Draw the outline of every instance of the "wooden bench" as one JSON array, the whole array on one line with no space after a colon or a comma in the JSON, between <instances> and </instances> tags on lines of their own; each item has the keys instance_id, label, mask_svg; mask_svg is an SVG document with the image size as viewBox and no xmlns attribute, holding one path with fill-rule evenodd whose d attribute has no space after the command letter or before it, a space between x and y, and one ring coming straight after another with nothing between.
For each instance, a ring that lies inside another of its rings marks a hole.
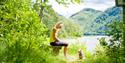
<instances>
[{"instance_id":1,"label":"wooden bench","mask_svg":"<svg viewBox=\"0 0 125 63\"><path fill-rule=\"evenodd\" d=\"M60 50L62 47L63 46L50 46L52 47L52 51L53 55L58 55Z\"/></svg>"}]
</instances>

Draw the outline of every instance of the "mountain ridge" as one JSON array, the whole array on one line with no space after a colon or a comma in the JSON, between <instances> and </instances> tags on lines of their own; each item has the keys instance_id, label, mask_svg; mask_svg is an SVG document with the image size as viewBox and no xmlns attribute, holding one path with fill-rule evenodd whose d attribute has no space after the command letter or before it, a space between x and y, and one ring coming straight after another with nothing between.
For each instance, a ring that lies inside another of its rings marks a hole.
<instances>
[{"instance_id":1,"label":"mountain ridge","mask_svg":"<svg viewBox=\"0 0 125 63\"><path fill-rule=\"evenodd\" d=\"M113 21L118 21L122 20L122 8L121 7L117 7L113 6L114 7L109 8L103 12L101 11L96 10L91 8L87 8L83 9L80 11L70 16L70 20L71 19L77 22L83 27L84 31L83 31L85 35L90 35L88 34L92 35L90 34L95 35L105 35L104 31L109 29L106 27L106 24L108 24L112 22Z\"/></svg>"}]
</instances>

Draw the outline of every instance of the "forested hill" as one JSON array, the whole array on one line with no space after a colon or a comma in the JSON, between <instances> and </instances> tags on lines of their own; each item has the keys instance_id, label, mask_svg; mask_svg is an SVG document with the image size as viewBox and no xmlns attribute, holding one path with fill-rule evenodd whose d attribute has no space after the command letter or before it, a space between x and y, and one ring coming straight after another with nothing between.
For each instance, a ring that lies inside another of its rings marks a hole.
<instances>
[{"instance_id":1,"label":"forested hill","mask_svg":"<svg viewBox=\"0 0 125 63\"><path fill-rule=\"evenodd\" d=\"M76 13L71 16L70 15L70 19L71 19L77 22L83 27L84 33L86 35L92 35L90 34L95 35L105 35L104 31L109 29L106 27L106 23L107 24L115 20L116 21L121 21L122 19L122 8L118 7L112 7L110 8L109 8L105 11L104 12L89 8L86 8Z\"/></svg>"},{"instance_id":2,"label":"forested hill","mask_svg":"<svg viewBox=\"0 0 125 63\"><path fill-rule=\"evenodd\" d=\"M72 15L70 18L75 21L79 23L82 27L85 33L87 29L90 25L91 23L91 22L95 21L92 19L94 19L103 13L100 11L89 8L85 8L87 9L84 9Z\"/></svg>"}]
</instances>

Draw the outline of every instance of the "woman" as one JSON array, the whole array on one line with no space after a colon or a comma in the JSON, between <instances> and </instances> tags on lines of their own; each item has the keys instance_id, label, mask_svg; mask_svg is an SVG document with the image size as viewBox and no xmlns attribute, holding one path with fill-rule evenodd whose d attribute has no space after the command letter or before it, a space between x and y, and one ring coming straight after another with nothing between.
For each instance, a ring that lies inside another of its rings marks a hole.
<instances>
[{"instance_id":1,"label":"woman","mask_svg":"<svg viewBox=\"0 0 125 63\"><path fill-rule=\"evenodd\" d=\"M59 23L56 23L54 27L53 26L52 31L50 35L50 45L53 46L64 46L64 55L66 58L67 48L68 44L64 42L61 42L58 37L58 33L61 29L63 25L63 23L61 22L57 22Z\"/></svg>"}]
</instances>

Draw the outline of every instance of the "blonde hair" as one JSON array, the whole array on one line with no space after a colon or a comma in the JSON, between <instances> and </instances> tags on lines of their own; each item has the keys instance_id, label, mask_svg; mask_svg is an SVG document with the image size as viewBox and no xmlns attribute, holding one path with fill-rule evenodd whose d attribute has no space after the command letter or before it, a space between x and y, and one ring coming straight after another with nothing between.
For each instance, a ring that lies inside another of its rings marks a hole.
<instances>
[{"instance_id":1,"label":"blonde hair","mask_svg":"<svg viewBox=\"0 0 125 63\"><path fill-rule=\"evenodd\" d=\"M54 25L54 29L55 28L61 24L63 24L63 23L59 21L60 22L58 22Z\"/></svg>"}]
</instances>

